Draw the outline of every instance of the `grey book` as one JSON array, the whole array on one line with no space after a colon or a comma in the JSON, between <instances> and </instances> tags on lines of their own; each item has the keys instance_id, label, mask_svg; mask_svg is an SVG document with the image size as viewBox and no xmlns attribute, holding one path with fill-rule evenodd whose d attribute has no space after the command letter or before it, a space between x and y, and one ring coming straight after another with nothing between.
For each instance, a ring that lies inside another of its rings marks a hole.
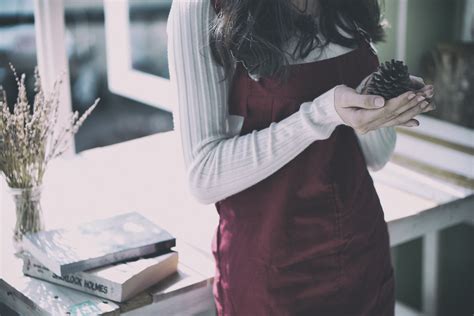
<instances>
[{"instance_id":1,"label":"grey book","mask_svg":"<svg viewBox=\"0 0 474 316\"><path fill-rule=\"evenodd\" d=\"M62 276L57 275L44 266L29 254L24 254L23 273L26 275L94 295L117 302L123 302L149 288L177 271L178 259L178 252L171 251L154 257L140 258L136 260L124 262Z\"/></svg>"},{"instance_id":2,"label":"grey book","mask_svg":"<svg viewBox=\"0 0 474 316\"><path fill-rule=\"evenodd\" d=\"M176 240L170 233L136 212L131 212L104 219L86 223L72 229L61 229L45 231L25 235L23 242L24 249L51 271L60 276L91 269L134 258L165 252L176 245Z\"/></svg>"}]
</instances>

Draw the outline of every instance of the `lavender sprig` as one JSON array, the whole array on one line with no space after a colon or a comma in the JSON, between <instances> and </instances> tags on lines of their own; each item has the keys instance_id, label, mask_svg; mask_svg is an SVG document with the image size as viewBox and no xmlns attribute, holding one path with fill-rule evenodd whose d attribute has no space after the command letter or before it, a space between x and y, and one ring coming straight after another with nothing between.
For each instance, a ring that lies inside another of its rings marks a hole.
<instances>
[{"instance_id":1,"label":"lavender sprig","mask_svg":"<svg viewBox=\"0 0 474 316\"><path fill-rule=\"evenodd\" d=\"M34 73L35 81L35 93L33 106L30 105L26 92L25 75L18 76L14 67L10 64L11 69L15 77L18 90L18 95L12 113L8 107L6 93L0 85L0 174L4 176L9 186L13 188L28 188L41 185L46 168L49 162L63 154L70 147L70 140L97 105L100 99L96 99L93 105L86 110L80 118L77 111L73 113L64 126L58 127L59 107L59 93L62 80L56 80L50 93L46 93L41 86L41 80L37 66Z\"/></svg>"}]
</instances>

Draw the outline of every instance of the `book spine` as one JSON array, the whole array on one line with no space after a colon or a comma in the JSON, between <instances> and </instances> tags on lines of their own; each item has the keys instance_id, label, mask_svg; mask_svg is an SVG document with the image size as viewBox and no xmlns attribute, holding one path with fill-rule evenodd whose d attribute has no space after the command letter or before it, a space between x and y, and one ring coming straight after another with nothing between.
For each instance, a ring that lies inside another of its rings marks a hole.
<instances>
[{"instance_id":1,"label":"book spine","mask_svg":"<svg viewBox=\"0 0 474 316\"><path fill-rule=\"evenodd\" d=\"M120 302L122 290L121 285L115 283L91 274L83 273L76 273L60 276L49 270L49 269L33 259L29 258L24 258L23 270L23 274L49 282L90 294L113 301Z\"/></svg>"},{"instance_id":2,"label":"book spine","mask_svg":"<svg viewBox=\"0 0 474 316\"><path fill-rule=\"evenodd\" d=\"M22 243L23 248L28 252L35 258L40 258L38 259L34 259L42 263L42 265L48 266L50 271L54 271L56 273L60 273L61 266L52 258L48 256L44 256L43 252L34 245L28 235L26 235Z\"/></svg>"},{"instance_id":3,"label":"book spine","mask_svg":"<svg viewBox=\"0 0 474 316\"><path fill-rule=\"evenodd\" d=\"M134 248L127 249L102 256L98 258L89 258L89 259L61 265L60 267L61 275L65 275L87 270L93 269L115 263L127 260L130 260L141 257L154 254L168 252L176 245L176 239L172 239L153 244L146 245Z\"/></svg>"}]
</instances>

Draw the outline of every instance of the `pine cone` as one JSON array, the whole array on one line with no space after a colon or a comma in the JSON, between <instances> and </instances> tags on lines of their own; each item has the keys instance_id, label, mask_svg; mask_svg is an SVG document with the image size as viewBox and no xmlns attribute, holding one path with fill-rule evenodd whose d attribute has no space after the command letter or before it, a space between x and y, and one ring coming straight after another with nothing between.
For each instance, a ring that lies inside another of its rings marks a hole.
<instances>
[{"instance_id":1,"label":"pine cone","mask_svg":"<svg viewBox=\"0 0 474 316\"><path fill-rule=\"evenodd\" d=\"M383 97L387 100L398 96L406 92L415 88L412 84L408 70L408 67L401 61L391 60L381 64L370 80L367 85L366 92L368 94L379 95Z\"/></svg>"}]
</instances>

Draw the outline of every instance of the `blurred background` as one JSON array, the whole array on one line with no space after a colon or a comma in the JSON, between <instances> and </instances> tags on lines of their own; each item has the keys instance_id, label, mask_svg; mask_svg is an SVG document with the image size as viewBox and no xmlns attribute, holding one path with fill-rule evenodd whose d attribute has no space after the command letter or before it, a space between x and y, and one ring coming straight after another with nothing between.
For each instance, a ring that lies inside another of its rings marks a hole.
<instances>
[{"instance_id":1,"label":"blurred background","mask_svg":"<svg viewBox=\"0 0 474 316\"><path fill-rule=\"evenodd\" d=\"M474 108L468 103L474 98L472 86L474 73L468 70L473 68L473 0L425 0L405 1L392 0L381 2L389 25L386 42L378 45L380 61L404 56L411 73L423 77L425 81L437 83L437 110L426 114L472 129L474 125ZM103 101L76 136L76 151L102 146L172 129L172 117L170 112L158 109L111 92L108 87L103 2L98 0L65 0L66 43L69 66L73 109L83 111L99 95ZM32 74L36 61L36 53L33 0L0 0L0 81L8 93L9 100L15 100L14 79L8 67L8 62L12 63L20 73ZM166 21L172 0L145 1L141 0L130 0L129 4L130 44L133 69L165 78L169 76L166 57ZM400 39L400 28L405 29L406 38ZM406 17L400 17L400 13L406 13ZM401 6L407 7L401 12Z\"/></svg>"},{"instance_id":2,"label":"blurred background","mask_svg":"<svg viewBox=\"0 0 474 316\"><path fill-rule=\"evenodd\" d=\"M128 0L126 18L122 17L123 8L115 8L117 15L109 21L118 27L128 27L129 36L124 36L120 31L107 33L103 0L65 0L64 18L66 26L64 43L55 43L66 48L69 72L72 108L82 113L98 97L102 98L100 104L75 137L75 151L78 153L87 149L109 145L173 129L171 111L160 101L145 102L166 92L159 89L149 89L151 80L169 78L166 51L166 21L172 0L145 1L141 0ZM412 74L423 77L427 83L435 83L437 109L424 115L435 119L448 131L453 129L471 132L474 127L474 0L385 0L381 5L389 26L387 30L387 41L377 46L380 60L399 59L405 60ZM474 254L472 246L474 239L472 226L462 224L440 231L439 280L440 299L437 307L439 315L474 315ZM19 72L29 75L29 96L33 95L33 70L37 62L34 4L32 0L0 0L0 83L6 90L11 105L16 97L15 82L7 63L11 62ZM422 238L392 248L397 278L397 299L414 308L422 309ZM130 57L131 70L138 78L136 82L130 82L121 77L130 75L120 62L112 61L113 54L123 54ZM107 35L114 41L128 40L124 50L107 53ZM459 181L472 185L473 166L465 174L458 170ZM467 154L472 155L473 139L453 139L467 148ZM426 160L435 159L425 152ZM443 136L444 130L440 129L438 133ZM453 169L457 163L451 162Z\"/></svg>"},{"instance_id":3,"label":"blurred background","mask_svg":"<svg viewBox=\"0 0 474 316\"><path fill-rule=\"evenodd\" d=\"M96 147L108 145L172 129L172 117L169 111L161 110L111 92L108 86L103 2L96 0L66 0L65 5L66 36L65 41L69 66L71 87L72 107L82 113L98 97L102 98L100 104L86 121L75 137L77 152ZM13 104L16 97L15 81L8 65L9 61L14 65L18 73L26 73L28 78L29 96L33 96L33 72L37 62L34 19L34 0L0 0L0 81L7 93L9 104ZM166 21L172 0L140 1L129 1L129 9L132 64L133 68L151 74L169 78L166 54Z\"/></svg>"}]
</instances>

